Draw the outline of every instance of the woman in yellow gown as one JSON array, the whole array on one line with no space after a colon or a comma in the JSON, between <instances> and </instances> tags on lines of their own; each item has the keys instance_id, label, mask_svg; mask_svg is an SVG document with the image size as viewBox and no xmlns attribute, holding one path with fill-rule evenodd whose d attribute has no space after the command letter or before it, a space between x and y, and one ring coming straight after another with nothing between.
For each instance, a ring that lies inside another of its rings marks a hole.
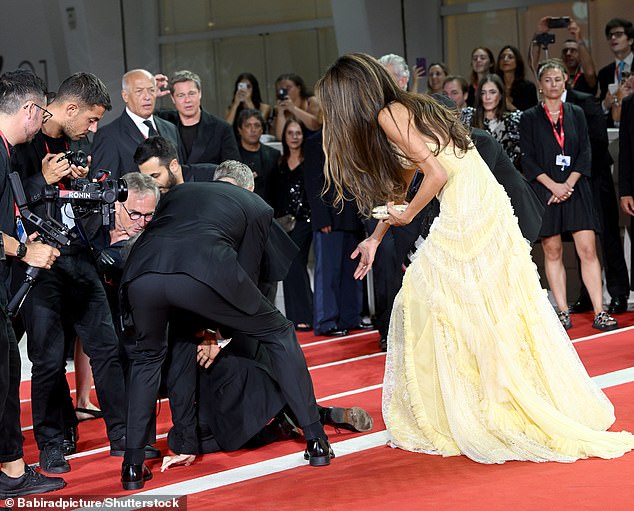
<instances>
[{"instance_id":1,"label":"woman in yellow gown","mask_svg":"<svg viewBox=\"0 0 634 511\"><path fill-rule=\"evenodd\" d=\"M327 184L335 190L336 204L351 196L366 215L378 204L388 204L389 217L351 255L360 259L355 276L362 279L371 268L377 246L389 227L407 224L435 195L440 201L440 213L407 271L392 312L383 393L383 414L392 446L414 451L447 456L463 454L480 463L495 463L514 460L569 462L591 456L614 458L634 448L634 436L626 432L606 432L615 419L613 405L588 376L540 283L527 241L522 236L509 199L475 149L456 116L429 97L403 92L374 58L363 54L351 54L338 58L315 87L324 113L324 144ZM402 201L413 169L418 169L426 175L414 198L402 213L391 205Z\"/></svg>"}]
</instances>

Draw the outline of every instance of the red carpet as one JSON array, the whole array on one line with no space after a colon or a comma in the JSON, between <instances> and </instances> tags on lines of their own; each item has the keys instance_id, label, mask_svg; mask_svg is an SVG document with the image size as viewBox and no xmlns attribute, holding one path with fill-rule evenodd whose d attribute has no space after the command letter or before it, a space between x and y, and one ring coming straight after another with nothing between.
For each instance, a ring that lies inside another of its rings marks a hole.
<instances>
[{"instance_id":1,"label":"red carpet","mask_svg":"<svg viewBox=\"0 0 634 511\"><path fill-rule=\"evenodd\" d=\"M314 382L317 396L323 405L360 406L368 410L375 419L375 429L367 435L327 430L338 456L329 467L314 468L306 466L301 454L303 442L279 442L254 451L242 451L201 456L190 468L178 467L161 474L159 461L149 463L155 475L143 490L158 494L187 494L187 510L357 510L426 510L477 511L503 510L522 511L547 509L566 510L631 510L634 506L634 496L629 484L634 468L634 452L615 460L584 460L571 464L514 462L494 466L480 465L464 457L444 458L395 450L384 446L380 386L383 376L384 355L378 352L378 333L355 332L353 337L322 342L325 338L299 334ZM131 494L120 489L119 474L121 459L109 457L103 421L88 421L80 424L79 455L71 459L72 471L64 476L68 484L64 490L47 496L123 496ZM634 328L575 342L575 347L591 376L599 376L634 367ZM634 430L634 383L627 382L606 388L606 392L615 405L617 421L613 429ZM25 459L35 463L38 454L30 427L29 382L22 384L23 407L22 424L25 429ZM574 315L570 336L577 339L597 334L591 327L591 315ZM170 423L169 407L163 402L158 419L158 434L166 434ZM634 325L634 312L618 316L622 326ZM166 453L166 440L162 437L157 444ZM181 483L177 488L167 486Z\"/></svg>"}]
</instances>

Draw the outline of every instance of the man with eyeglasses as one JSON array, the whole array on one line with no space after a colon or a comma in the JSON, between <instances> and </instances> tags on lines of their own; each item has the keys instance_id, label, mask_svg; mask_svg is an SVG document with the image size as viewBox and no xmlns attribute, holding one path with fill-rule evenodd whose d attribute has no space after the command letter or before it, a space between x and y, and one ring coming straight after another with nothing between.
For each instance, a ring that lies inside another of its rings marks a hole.
<instances>
[{"instance_id":1,"label":"man with eyeglasses","mask_svg":"<svg viewBox=\"0 0 634 511\"><path fill-rule=\"evenodd\" d=\"M617 95L618 86L631 75L634 56L632 49L634 46L634 27L631 21L619 18L614 18L607 23L605 29L605 33L609 47L614 54L615 60L601 69L598 74L598 78L603 110L605 114L610 113L611 109L619 106ZM613 126L612 115L608 115L608 128Z\"/></svg>"},{"instance_id":2,"label":"man with eyeglasses","mask_svg":"<svg viewBox=\"0 0 634 511\"><path fill-rule=\"evenodd\" d=\"M169 82L170 96L177 110L160 110L157 115L176 125L180 136L179 161L184 164L204 163L209 164L218 164L228 159L239 160L240 155L232 127L229 123L205 111L201 106L202 93L200 76L190 71L184 70L175 73Z\"/></svg>"},{"instance_id":3,"label":"man with eyeglasses","mask_svg":"<svg viewBox=\"0 0 634 511\"><path fill-rule=\"evenodd\" d=\"M21 375L21 363L17 340L11 324L4 311L7 305L9 291L6 284L12 270L19 263L14 259L20 259L25 263L37 268L50 268L60 251L44 244L30 241L23 243L17 239L14 199L9 183L10 163L15 145L30 141L42 126L42 110L41 105L45 104L45 86L42 80L26 70L18 70L0 75L0 274L0 372L0 499L40 493L61 489L65 484L62 478L48 477L34 470L23 461L23 438L20 423L20 400L19 391Z\"/></svg>"},{"instance_id":4,"label":"man with eyeglasses","mask_svg":"<svg viewBox=\"0 0 634 511\"><path fill-rule=\"evenodd\" d=\"M39 275L21 310L27 335L28 354L33 365L31 383L33 430L40 453L40 467L44 472L56 474L68 472L71 468L64 456L64 440L69 437L68 431L77 427L76 419L65 374L65 325L69 323L82 341L86 354L90 357L97 394L103 412L112 453L122 452L125 446L125 393L123 373L119 357L119 346L105 292L100 280L88 241L101 230L101 215L90 215L80 218L71 204L54 202L52 206L54 219L66 225L77 236L71 244L60 249L61 254L52 270ZM46 107L52 115L30 143L17 145L14 169L19 172L29 202L34 212L44 219L49 202L43 199L44 185L71 186L70 179L86 177L88 169L71 163L64 154L73 143L96 131L98 122L111 106L110 97L102 80L89 73L75 73L63 81L54 100ZM35 226L25 224L26 231L36 230Z\"/></svg>"},{"instance_id":5,"label":"man with eyeglasses","mask_svg":"<svg viewBox=\"0 0 634 511\"><path fill-rule=\"evenodd\" d=\"M137 169L132 158L136 148L145 138L160 135L168 139L178 148L181 144L178 132L174 124L154 115L156 100L159 94L159 89L156 78L149 71L142 69L135 69L124 74L122 81L122 89L121 94L126 107L123 113L111 123L100 128L95 135L92 147L92 171L108 170L113 178L118 178L123 174ZM183 157L179 148L179 156Z\"/></svg>"}]
</instances>

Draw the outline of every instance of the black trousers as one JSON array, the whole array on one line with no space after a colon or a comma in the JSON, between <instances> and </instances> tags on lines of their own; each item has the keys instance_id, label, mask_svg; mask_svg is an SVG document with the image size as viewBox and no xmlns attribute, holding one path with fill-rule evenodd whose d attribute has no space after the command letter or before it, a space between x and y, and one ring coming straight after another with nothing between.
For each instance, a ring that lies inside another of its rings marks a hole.
<instances>
[{"instance_id":1,"label":"black trousers","mask_svg":"<svg viewBox=\"0 0 634 511\"><path fill-rule=\"evenodd\" d=\"M5 312L7 301L7 294L3 283L0 287L0 414L0 463L15 461L23 457L23 438L20 425L20 408L19 389L21 377L21 363L18 345L11 323Z\"/></svg>"},{"instance_id":2,"label":"black trousers","mask_svg":"<svg viewBox=\"0 0 634 511\"><path fill-rule=\"evenodd\" d=\"M72 255L63 255L58 258L51 270L41 272L21 311L26 329L28 354L32 364L32 405L34 436L40 449L51 443L62 443L64 430L68 422L69 392L65 376L65 340L63 320L68 320L83 343L85 351L90 358L98 399L103 412L110 440L117 440L125 434L125 396L124 377L119 358L118 339L114 329L106 295L89 252L80 252Z\"/></svg>"},{"instance_id":3,"label":"black trousers","mask_svg":"<svg viewBox=\"0 0 634 511\"><path fill-rule=\"evenodd\" d=\"M307 266L310 249L313 237L312 227L310 223L304 220L298 220L294 229L288 233L291 238L300 249L291 264L287 276L283 281L283 289L286 317L296 325L300 323L310 324L313 316L313 298Z\"/></svg>"},{"instance_id":4,"label":"black trousers","mask_svg":"<svg viewBox=\"0 0 634 511\"><path fill-rule=\"evenodd\" d=\"M127 293L137 332L138 349L132 362L129 386L129 404L127 422L127 448L125 458L126 463L141 464L144 458L143 447L147 437L149 421L160 383L161 368L167 354L168 340L167 331L170 315L179 310L191 312L227 331L248 335L260 341L268 352L275 376L290 407L295 414L307 438L325 436L319 417L312 384L303 353L297 341L293 324L262 296L258 311L253 314L248 314L236 308L210 287L184 274L164 274L148 273L140 276L128 284ZM179 335L173 332L171 336L178 343ZM182 418L187 413L177 410L176 414ZM187 400L182 400L180 406L189 406ZM172 391L168 387L168 397Z\"/></svg>"}]
</instances>

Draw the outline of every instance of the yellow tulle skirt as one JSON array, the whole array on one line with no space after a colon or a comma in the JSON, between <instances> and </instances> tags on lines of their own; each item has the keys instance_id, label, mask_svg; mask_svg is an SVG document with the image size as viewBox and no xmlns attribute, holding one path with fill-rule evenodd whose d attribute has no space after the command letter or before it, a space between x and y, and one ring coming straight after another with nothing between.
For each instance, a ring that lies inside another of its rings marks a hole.
<instances>
[{"instance_id":1,"label":"yellow tulle skirt","mask_svg":"<svg viewBox=\"0 0 634 511\"><path fill-rule=\"evenodd\" d=\"M543 289L526 240L522 237L508 197L474 149L458 156L448 148L437 157L448 172L448 180L439 197L441 205L440 214L405 275L403 285L395 301L390 325L383 394L383 414L392 446L412 451L449 456L463 454L480 463L501 463L508 460L552 461L569 462L592 456L615 458L634 448L634 436L627 432L606 432L615 420L613 405L588 376Z\"/></svg>"}]
</instances>

